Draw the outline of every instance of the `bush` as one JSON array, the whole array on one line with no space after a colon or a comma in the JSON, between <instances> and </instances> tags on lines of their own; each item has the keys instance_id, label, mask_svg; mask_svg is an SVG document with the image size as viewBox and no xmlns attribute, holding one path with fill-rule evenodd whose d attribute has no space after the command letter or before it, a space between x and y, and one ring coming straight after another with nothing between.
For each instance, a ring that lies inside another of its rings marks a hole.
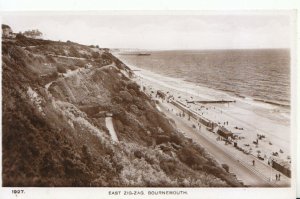
<instances>
[{"instance_id":1,"label":"bush","mask_svg":"<svg viewBox=\"0 0 300 199\"><path fill-rule=\"evenodd\" d=\"M161 161L160 164L161 169L165 171L164 172L168 175L172 175L176 170L176 162L174 161Z\"/></svg>"},{"instance_id":2,"label":"bush","mask_svg":"<svg viewBox=\"0 0 300 199\"><path fill-rule=\"evenodd\" d=\"M75 57L80 57L80 54L74 46L71 46L69 50L70 56Z\"/></svg>"},{"instance_id":3,"label":"bush","mask_svg":"<svg viewBox=\"0 0 300 199\"><path fill-rule=\"evenodd\" d=\"M17 65L21 65L19 66L25 67L26 65L26 61L28 61L29 60L26 54L22 48L17 46L6 46L6 45L2 47L3 52L1 53L6 54L7 52L12 59L13 59L16 64Z\"/></svg>"},{"instance_id":4,"label":"bush","mask_svg":"<svg viewBox=\"0 0 300 199\"><path fill-rule=\"evenodd\" d=\"M124 130L124 126L120 120L116 119L115 121L114 119L114 127L116 128L117 132L118 132L122 133Z\"/></svg>"},{"instance_id":5,"label":"bush","mask_svg":"<svg viewBox=\"0 0 300 199\"><path fill-rule=\"evenodd\" d=\"M57 67L57 71L60 73L66 73L67 72L65 67L61 66L63 65L58 65Z\"/></svg>"},{"instance_id":6,"label":"bush","mask_svg":"<svg viewBox=\"0 0 300 199\"><path fill-rule=\"evenodd\" d=\"M131 105L130 107L130 111L134 113L135 114L139 114L140 112L136 105Z\"/></svg>"},{"instance_id":7,"label":"bush","mask_svg":"<svg viewBox=\"0 0 300 199\"><path fill-rule=\"evenodd\" d=\"M26 40L26 38L23 34L19 33L16 35L16 39L21 40Z\"/></svg>"},{"instance_id":8,"label":"bush","mask_svg":"<svg viewBox=\"0 0 300 199\"><path fill-rule=\"evenodd\" d=\"M120 91L119 94L123 101L128 102L132 102L133 100L133 98L131 94L127 91Z\"/></svg>"},{"instance_id":9,"label":"bush","mask_svg":"<svg viewBox=\"0 0 300 199\"><path fill-rule=\"evenodd\" d=\"M110 110L114 116L121 118L124 118L126 114L126 112L124 108L122 108L124 107L118 104L114 105L116 106L112 106L112 108Z\"/></svg>"},{"instance_id":10,"label":"bush","mask_svg":"<svg viewBox=\"0 0 300 199\"><path fill-rule=\"evenodd\" d=\"M127 84L127 89L132 89L137 93L139 93L140 87L139 85L134 82L131 82Z\"/></svg>"},{"instance_id":11,"label":"bush","mask_svg":"<svg viewBox=\"0 0 300 199\"><path fill-rule=\"evenodd\" d=\"M208 161L200 155L199 154L195 149L191 148L187 148L187 146L184 148L180 149L177 153L178 156L180 160L186 164L190 167L192 168L198 166L205 165Z\"/></svg>"},{"instance_id":12,"label":"bush","mask_svg":"<svg viewBox=\"0 0 300 199\"><path fill-rule=\"evenodd\" d=\"M227 171L225 172L229 172L229 166L226 164L222 164L222 168L223 168Z\"/></svg>"},{"instance_id":13,"label":"bush","mask_svg":"<svg viewBox=\"0 0 300 199\"><path fill-rule=\"evenodd\" d=\"M100 58L100 54L97 52L93 52L92 54L92 58L95 59Z\"/></svg>"},{"instance_id":14,"label":"bush","mask_svg":"<svg viewBox=\"0 0 300 199\"><path fill-rule=\"evenodd\" d=\"M176 134L172 133L170 137L170 141L178 145L181 145L182 143L182 139Z\"/></svg>"},{"instance_id":15,"label":"bush","mask_svg":"<svg viewBox=\"0 0 300 199\"><path fill-rule=\"evenodd\" d=\"M137 150L135 151L134 152L134 156L137 158L141 159L143 155L141 151Z\"/></svg>"},{"instance_id":16,"label":"bush","mask_svg":"<svg viewBox=\"0 0 300 199\"><path fill-rule=\"evenodd\" d=\"M90 56L87 54L82 54L82 57L86 59L90 59Z\"/></svg>"},{"instance_id":17,"label":"bush","mask_svg":"<svg viewBox=\"0 0 300 199\"><path fill-rule=\"evenodd\" d=\"M136 93L133 89L129 89L128 91L132 96L136 96Z\"/></svg>"},{"instance_id":18,"label":"bush","mask_svg":"<svg viewBox=\"0 0 300 199\"><path fill-rule=\"evenodd\" d=\"M122 102L122 98L118 96L114 96L112 99L113 102L117 103L121 103Z\"/></svg>"},{"instance_id":19,"label":"bush","mask_svg":"<svg viewBox=\"0 0 300 199\"><path fill-rule=\"evenodd\" d=\"M56 62L54 58L52 56L48 55L46 55L46 57L47 61L51 63L55 63Z\"/></svg>"},{"instance_id":20,"label":"bush","mask_svg":"<svg viewBox=\"0 0 300 199\"><path fill-rule=\"evenodd\" d=\"M214 175L215 176L221 178L219 177L224 177L222 175L223 173L221 168L213 166L212 166L208 168L208 172Z\"/></svg>"},{"instance_id":21,"label":"bush","mask_svg":"<svg viewBox=\"0 0 300 199\"><path fill-rule=\"evenodd\" d=\"M159 125L166 133L171 134L173 133L174 129L170 123L169 123L168 119L167 119L164 117L158 114L157 113L158 120L157 118L158 123L158 127Z\"/></svg>"},{"instance_id":22,"label":"bush","mask_svg":"<svg viewBox=\"0 0 300 199\"><path fill-rule=\"evenodd\" d=\"M145 110L146 109L145 102L144 102L140 99L139 98L135 98L134 103L140 110Z\"/></svg>"},{"instance_id":23,"label":"bush","mask_svg":"<svg viewBox=\"0 0 300 199\"><path fill-rule=\"evenodd\" d=\"M78 69L78 66L74 65L70 65L67 67L71 70L75 70Z\"/></svg>"},{"instance_id":24,"label":"bush","mask_svg":"<svg viewBox=\"0 0 300 199\"><path fill-rule=\"evenodd\" d=\"M158 135L156 138L156 144L160 144L165 143L170 141L170 137L166 135Z\"/></svg>"},{"instance_id":25,"label":"bush","mask_svg":"<svg viewBox=\"0 0 300 199\"><path fill-rule=\"evenodd\" d=\"M81 68L83 68L85 66L85 62L81 60L76 60L75 63L75 65Z\"/></svg>"}]
</instances>

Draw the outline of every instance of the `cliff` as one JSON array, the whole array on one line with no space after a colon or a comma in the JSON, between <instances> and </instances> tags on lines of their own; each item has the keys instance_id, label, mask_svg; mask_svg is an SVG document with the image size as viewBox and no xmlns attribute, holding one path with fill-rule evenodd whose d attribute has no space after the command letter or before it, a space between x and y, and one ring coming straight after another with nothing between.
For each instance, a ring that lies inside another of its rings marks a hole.
<instances>
[{"instance_id":1,"label":"cliff","mask_svg":"<svg viewBox=\"0 0 300 199\"><path fill-rule=\"evenodd\" d=\"M130 78L133 73L129 68L105 49L86 46L71 42L61 42L27 38L20 35L13 40L2 40L2 94L3 98L2 137L2 174L3 186L144 186L194 186L207 187L242 186L232 175L228 173L200 146L187 139L177 131L174 123L156 109L155 102L151 101ZM107 126L106 118L110 117L118 140L113 140Z\"/></svg>"}]
</instances>

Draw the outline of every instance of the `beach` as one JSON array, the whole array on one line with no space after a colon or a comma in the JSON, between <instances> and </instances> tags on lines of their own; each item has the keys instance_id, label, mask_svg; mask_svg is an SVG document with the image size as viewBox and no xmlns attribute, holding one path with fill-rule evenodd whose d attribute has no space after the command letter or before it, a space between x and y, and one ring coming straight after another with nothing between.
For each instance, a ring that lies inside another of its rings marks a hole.
<instances>
[{"instance_id":1,"label":"beach","mask_svg":"<svg viewBox=\"0 0 300 199\"><path fill-rule=\"evenodd\" d=\"M134 79L148 95L154 99L159 101L161 106L160 110L164 108L168 111L172 112L177 116L183 119L188 117L186 113L184 117L182 109L177 109L169 103L170 99L174 102L179 103L185 109L193 112L206 119L231 132L235 137L231 144L224 148L230 155L243 157L241 154L245 155L262 164L267 166L274 160L290 163L290 144L291 140L290 131L289 111L283 108L274 105L256 101L250 99L233 96L221 91L214 90L209 88L201 87L177 78L173 78L154 73L150 71L133 66L128 66L134 71L135 75ZM197 120L192 118L188 118L189 122L196 129L200 132L207 128ZM217 140L221 137L212 129L212 132L207 134L212 140ZM157 91L164 93L167 97L163 99L157 95ZM232 147L234 142L239 146L236 148ZM224 145L221 141L219 145Z\"/></svg>"}]
</instances>

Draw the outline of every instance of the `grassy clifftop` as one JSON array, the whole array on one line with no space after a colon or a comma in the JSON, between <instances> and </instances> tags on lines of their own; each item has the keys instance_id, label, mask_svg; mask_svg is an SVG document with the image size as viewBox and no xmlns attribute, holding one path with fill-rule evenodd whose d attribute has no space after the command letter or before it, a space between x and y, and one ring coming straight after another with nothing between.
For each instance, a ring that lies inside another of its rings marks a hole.
<instances>
[{"instance_id":1,"label":"grassy clifftop","mask_svg":"<svg viewBox=\"0 0 300 199\"><path fill-rule=\"evenodd\" d=\"M3 170L2 177L4 186L179 186L241 186L233 176L229 174L216 163L202 147L185 138L176 130L175 125L156 109L155 103L148 98L140 89L138 85L129 78L132 71L105 49L90 47L70 42L58 42L17 37L16 40L2 41L2 59L3 77L2 81L3 111L2 125ZM113 122L119 142L112 141L105 123L105 117L107 113L113 113Z\"/></svg>"}]
</instances>

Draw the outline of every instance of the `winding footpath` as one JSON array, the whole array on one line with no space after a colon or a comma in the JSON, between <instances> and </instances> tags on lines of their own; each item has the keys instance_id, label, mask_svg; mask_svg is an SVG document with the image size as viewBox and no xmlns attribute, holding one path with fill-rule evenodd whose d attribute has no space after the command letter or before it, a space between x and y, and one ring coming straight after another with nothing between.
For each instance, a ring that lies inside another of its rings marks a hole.
<instances>
[{"instance_id":1,"label":"winding footpath","mask_svg":"<svg viewBox=\"0 0 300 199\"><path fill-rule=\"evenodd\" d=\"M68 70L66 73L62 73L63 77L60 77L52 81L51 81L45 85L45 90L48 96L51 100L54 105L55 105L55 101L50 91L49 90L50 86L55 82L61 79L68 78L72 76L78 75L78 73L82 72L93 69L91 68L85 68L87 69L82 68L78 68L78 69L72 71ZM116 132L113 125L113 121L111 116L107 116L105 119L105 123L110 135L113 142L119 142ZM114 63L112 64L110 64L103 66L100 68L101 70L106 69L112 67L116 67ZM69 57L72 58L74 57ZM66 58L68 58L67 56Z\"/></svg>"}]
</instances>

